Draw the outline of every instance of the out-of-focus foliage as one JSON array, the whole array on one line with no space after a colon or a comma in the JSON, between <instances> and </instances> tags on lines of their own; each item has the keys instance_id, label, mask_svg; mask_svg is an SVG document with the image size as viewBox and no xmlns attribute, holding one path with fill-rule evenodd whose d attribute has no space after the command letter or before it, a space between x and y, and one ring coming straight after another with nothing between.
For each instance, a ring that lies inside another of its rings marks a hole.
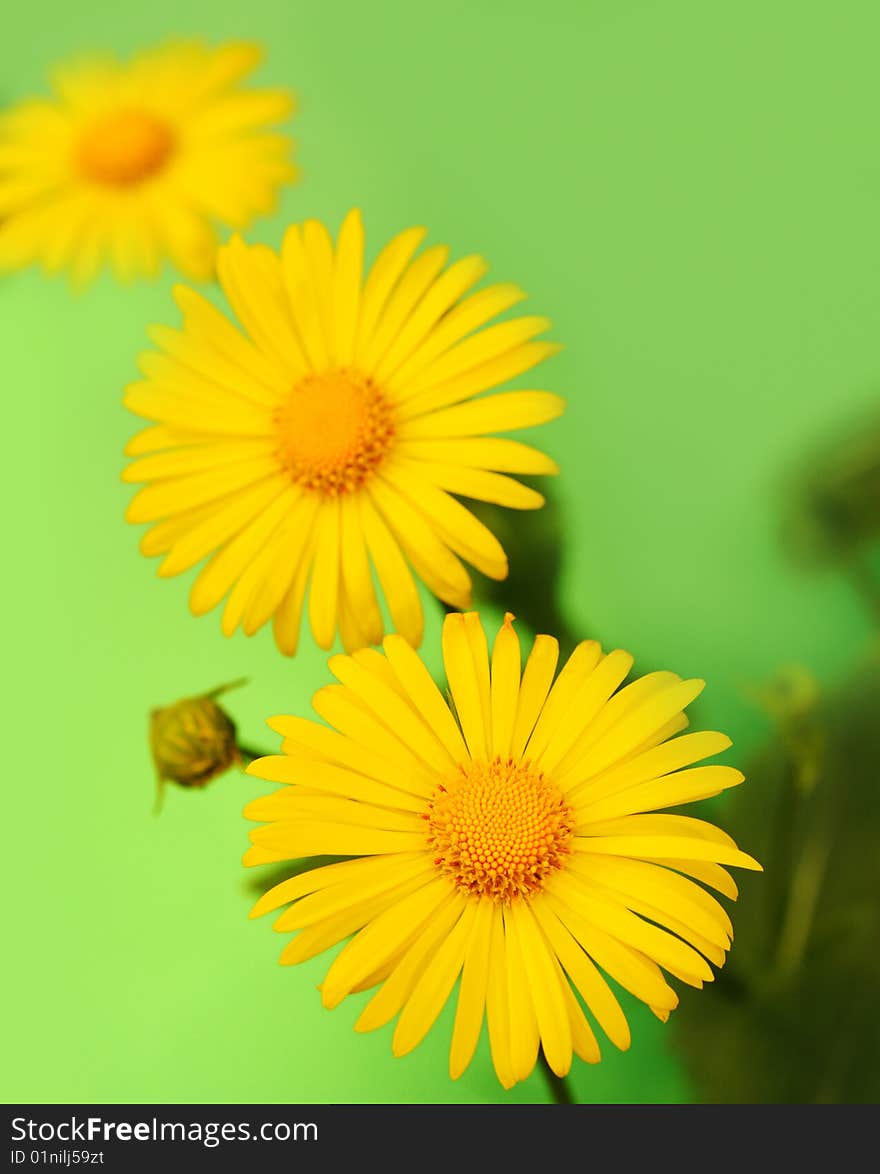
<instances>
[{"instance_id":1,"label":"out-of-focus foliage","mask_svg":"<svg viewBox=\"0 0 880 1174\"><path fill-rule=\"evenodd\" d=\"M876 1007L880 976L880 794L877 781L880 756L880 657L874 655L832 696L821 700L801 677L793 706L779 705L780 682L773 687L778 735L747 769L748 785L738 789L724 809L724 827L748 844L765 866L765 874L744 876L735 917L736 940L728 964L700 999L686 999L672 1021L704 1102L868 1103L880 1100L880 1021Z\"/></svg>"},{"instance_id":2,"label":"out-of-focus foliage","mask_svg":"<svg viewBox=\"0 0 880 1174\"><path fill-rule=\"evenodd\" d=\"M836 436L825 440L807 454L790 476L783 525L783 537L789 553L803 565L816 565L845 561L854 555L862 544L880 535L880 413L880 408Z\"/></svg>"}]
</instances>

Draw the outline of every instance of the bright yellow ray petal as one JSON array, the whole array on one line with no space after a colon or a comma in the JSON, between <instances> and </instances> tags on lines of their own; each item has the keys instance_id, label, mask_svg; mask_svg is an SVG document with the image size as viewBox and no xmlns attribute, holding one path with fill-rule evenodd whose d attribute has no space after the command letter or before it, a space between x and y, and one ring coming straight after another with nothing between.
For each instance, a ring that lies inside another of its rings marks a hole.
<instances>
[{"instance_id":1,"label":"bright yellow ray petal","mask_svg":"<svg viewBox=\"0 0 880 1174\"><path fill-rule=\"evenodd\" d=\"M308 775L298 776L297 771L308 771L321 759L327 759L327 765L337 765L386 785L409 796L430 794L430 779L414 789L413 784L415 761L407 756L403 764L371 748L356 738L344 735L308 719L289 716L277 716L269 720L269 725L284 737L283 751L291 765L283 769L279 763L274 764L277 772L286 771L291 778L273 776L275 781L308 783ZM378 730L379 744L384 746L381 729L374 725L369 728L374 736ZM415 810L410 799L405 803L407 810ZM250 773L261 774L256 768ZM418 808L424 810L423 801ZM261 758L258 763L267 761Z\"/></svg>"},{"instance_id":2,"label":"bright yellow ray petal","mask_svg":"<svg viewBox=\"0 0 880 1174\"><path fill-rule=\"evenodd\" d=\"M423 662L406 640L397 635L390 635L385 638L383 645L390 664L403 689L409 697L416 710L423 715L431 729L443 744L453 762L462 762L467 756L467 750L459 728L447 704Z\"/></svg>"},{"instance_id":3,"label":"bright yellow ray petal","mask_svg":"<svg viewBox=\"0 0 880 1174\"><path fill-rule=\"evenodd\" d=\"M497 472L530 475L552 475L560 472L557 463L537 449L517 441L495 437L476 437L472 438L429 440L400 440L398 446L400 454L412 460L436 461L441 464L480 469L493 470Z\"/></svg>"},{"instance_id":4,"label":"bright yellow ray petal","mask_svg":"<svg viewBox=\"0 0 880 1174\"><path fill-rule=\"evenodd\" d=\"M391 389L391 378L400 367L425 340L438 322L450 309L486 272L487 266L482 258L474 256L465 258L451 265L433 284L416 306L375 369L375 377Z\"/></svg>"},{"instance_id":5,"label":"bright yellow ray petal","mask_svg":"<svg viewBox=\"0 0 880 1174\"><path fill-rule=\"evenodd\" d=\"M491 670L491 707L492 753L506 759L510 754L519 697L521 666L521 654L519 640L513 625L514 615L506 612L503 623L496 636L493 648Z\"/></svg>"},{"instance_id":6,"label":"bright yellow ray petal","mask_svg":"<svg viewBox=\"0 0 880 1174\"><path fill-rule=\"evenodd\" d=\"M205 369L206 376L211 374L223 384L232 379L232 385L247 393L258 402L270 408L275 406L288 387L283 371L247 339L229 320L226 316L202 295L184 285L176 285L173 289L173 297L184 316L184 331L203 352L203 362L210 363Z\"/></svg>"},{"instance_id":7,"label":"bright yellow ray petal","mask_svg":"<svg viewBox=\"0 0 880 1174\"><path fill-rule=\"evenodd\" d=\"M510 906L505 906L503 915L506 945L507 975L511 1063L514 1075L517 1081L525 1080L531 1073L536 1062L540 1039L539 1026L526 975L522 944L519 937L518 926Z\"/></svg>"},{"instance_id":8,"label":"bright yellow ray petal","mask_svg":"<svg viewBox=\"0 0 880 1174\"><path fill-rule=\"evenodd\" d=\"M294 322L303 351L312 369L316 371L327 370L330 365L329 349L318 301L318 292L314 285L313 277L300 226L292 225L287 230L283 239L281 256L282 270L289 311Z\"/></svg>"},{"instance_id":9,"label":"bright yellow ray petal","mask_svg":"<svg viewBox=\"0 0 880 1174\"><path fill-rule=\"evenodd\" d=\"M436 358L469 334L523 299L526 295L516 286L506 283L486 288L468 297L448 311L410 355L397 369L387 381L391 392L405 395L407 386L429 366Z\"/></svg>"},{"instance_id":10,"label":"bright yellow ray petal","mask_svg":"<svg viewBox=\"0 0 880 1174\"><path fill-rule=\"evenodd\" d=\"M625 1016L614 994L588 956L559 919L548 901L539 896L530 900L531 909L547 938L559 961L607 1036L616 1047L627 1051L631 1042L630 1030Z\"/></svg>"},{"instance_id":11,"label":"bright yellow ray petal","mask_svg":"<svg viewBox=\"0 0 880 1174\"><path fill-rule=\"evenodd\" d=\"M436 788L436 777L429 772L419 758L386 726L376 720L351 691L343 686L331 685L317 691L312 698L313 709L326 721L348 737L382 759L386 758L400 768L399 783L406 779L406 789L429 798Z\"/></svg>"},{"instance_id":12,"label":"bright yellow ray petal","mask_svg":"<svg viewBox=\"0 0 880 1174\"><path fill-rule=\"evenodd\" d=\"M669 857L700 860L736 866L756 871L763 871L762 866L754 859L742 851L722 845L684 836L622 835L579 837L574 840L576 850L605 855L660 858Z\"/></svg>"},{"instance_id":13,"label":"bright yellow ray petal","mask_svg":"<svg viewBox=\"0 0 880 1174\"><path fill-rule=\"evenodd\" d=\"M352 904L352 891L348 885L335 884L303 897L290 907L276 919L273 928L278 932L287 932L301 929L342 913ZM398 859L384 872L368 881L364 879L357 891L357 901L380 897L403 883L425 877L434 867L426 855L412 859Z\"/></svg>"},{"instance_id":14,"label":"bright yellow ray petal","mask_svg":"<svg viewBox=\"0 0 880 1174\"><path fill-rule=\"evenodd\" d=\"M486 471L425 461L411 462L399 456L395 460L397 466L424 478L433 486L454 494L515 509L529 510L541 508L545 502L544 497L534 490L509 477Z\"/></svg>"},{"instance_id":15,"label":"bright yellow ray petal","mask_svg":"<svg viewBox=\"0 0 880 1174\"><path fill-rule=\"evenodd\" d=\"M527 901L512 901L509 908L511 919L515 924L525 972L537 1021L543 1051L550 1067L557 1076L564 1077L570 1069L572 1057L572 1043L569 1017L560 979L556 971L545 939Z\"/></svg>"},{"instance_id":16,"label":"bright yellow ray petal","mask_svg":"<svg viewBox=\"0 0 880 1174\"><path fill-rule=\"evenodd\" d=\"M305 495L295 515L291 515L283 525L281 533L276 540L272 558L262 570L260 580L251 594L242 619L242 628L246 635L252 635L275 614L286 594L304 567L308 566L310 553L313 545L315 521L318 513L318 502L314 495Z\"/></svg>"},{"instance_id":17,"label":"bright yellow ray petal","mask_svg":"<svg viewBox=\"0 0 880 1174\"><path fill-rule=\"evenodd\" d=\"M419 877L402 883L371 898L364 900L355 899L342 911L300 931L288 944L282 952L279 961L282 966L295 965L322 953L360 930L399 901L411 896L423 882Z\"/></svg>"},{"instance_id":18,"label":"bright yellow ray petal","mask_svg":"<svg viewBox=\"0 0 880 1174\"><path fill-rule=\"evenodd\" d=\"M299 495L295 487L287 487L269 506L215 554L196 579L190 592L190 607L194 615L201 615L217 605L226 594L285 514L293 507Z\"/></svg>"},{"instance_id":19,"label":"bright yellow ray petal","mask_svg":"<svg viewBox=\"0 0 880 1174\"><path fill-rule=\"evenodd\" d=\"M307 361L295 333L287 307L282 300L284 289L279 261L273 252L260 246L247 247L239 236L234 236L228 245L218 250L217 264L220 281L237 317L260 350L275 360L281 371L287 371L291 384L308 370Z\"/></svg>"},{"instance_id":20,"label":"bright yellow ray petal","mask_svg":"<svg viewBox=\"0 0 880 1174\"><path fill-rule=\"evenodd\" d=\"M333 353L336 362L343 365L349 364L353 361L359 319L363 270L364 230L360 209L353 209L346 216L339 232L332 277L332 298L334 333Z\"/></svg>"},{"instance_id":21,"label":"bright yellow ray petal","mask_svg":"<svg viewBox=\"0 0 880 1174\"><path fill-rule=\"evenodd\" d=\"M367 493L358 498L361 512L361 523L368 550L386 598L395 629L415 647L420 644L423 632L424 619L418 591L398 545Z\"/></svg>"},{"instance_id":22,"label":"bright yellow ray petal","mask_svg":"<svg viewBox=\"0 0 880 1174\"><path fill-rule=\"evenodd\" d=\"M654 964L650 964L647 958L588 921L569 905L557 898L553 893L546 891L546 899L562 923L591 958L618 983L637 997L650 1005L672 1010L678 1003L678 996L665 982Z\"/></svg>"},{"instance_id":23,"label":"bright yellow ray petal","mask_svg":"<svg viewBox=\"0 0 880 1174\"><path fill-rule=\"evenodd\" d=\"M340 554L342 579L346 594L357 612L359 622L367 638L367 643L374 644L381 642L384 625L376 594L362 527L358 502L350 495L345 495L340 502Z\"/></svg>"},{"instance_id":24,"label":"bright yellow ray petal","mask_svg":"<svg viewBox=\"0 0 880 1174\"><path fill-rule=\"evenodd\" d=\"M679 975L685 975L704 982L712 981L714 976L704 958L681 940L645 921L605 893L598 887L570 871L559 881L559 873L551 878L546 891L576 901L578 911L585 920L649 957L661 966Z\"/></svg>"},{"instance_id":25,"label":"bright yellow ray petal","mask_svg":"<svg viewBox=\"0 0 880 1174\"><path fill-rule=\"evenodd\" d=\"M449 1060L450 1077L454 1080L459 1078L470 1063L478 1042L482 1026L487 991L494 916L494 903L486 896L478 900L469 940L465 952Z\"/></svg>"},{"instance_id":26,"label":"bright yellow ray petal","mask_svg":"<svg viewBox=\"0 0 880 1174\"><path fill-rule=\"evenodd\" d=\"M315 522L316 532L316 543L309 597L309 617L313 637L320 648L329 649L333 643L336 629L340 570L340 506L338 498L328 498L323 501Z\"/></svg>"},{"instance_id":27,"label":"bright yellow ray petal","mask_svg":"<svg viewBox=\"0 0 880 1174\"><path fill-rule=\"evenodd\" d=\"M732 900L738 900L738 887L730 874L719 865L711 863L670 858L661 861L645 857L646 862L657 863L700 881Z\"/></svg>"},{"instance_id":28,"label":"bright yellow ray petal","mask_svg":"<svg viewBox=\"0 0 880 1174\"><path fill-rule=\"evenodd\" d=\"M422 859L423 853L415 852L397 856L363 857L348 861L342 861L305 871L274 886L261 896L252 909L249 916L252 920L313 892L318 892L329 886L342 885L357 892L361 882L369 882L382 876L390 876L400 863Z\"/></svg>"},{"instance_id":29,"label":"bright yellow ray petal","mask_svg":"<svg viewBox=\"0 0 880 1174\"><path fill-rule=\"evenodd\" d=\"M486 995L486 1018L493 1064L499 1080L504 1088L508 1089L516 1083L511 1058L511 1027L508 992L507 971L507 953L502 908L497 905L493 907L489 961Z\"/></svg>"},{"instance_id":30,"label":"bright yellow ray petal","mask_svg":"<svg viewBox=\"0 0 880 1174\"><path fill-rule=\"evenodd\" d=\"M691 882L667 869L637 860L593 857L576 854L570 859L568 867L573 871L613 892L615 899L626 902L632 897L668 911L670 915L691 926L700 934L724 949L728 948L733 931L729 917L717 901Z\"/></svg>"},{"instance_id":31,"label":"bright yellow ray petal","mask_svg":"<svg viewBox=\"0 0 880 1174\"><path fill-rule=\"evenodd\" d=\"M367 855L406 852L425 848L427 840L424 832L393 831L313 818L287 822L281 821L254 829L250 833L251 843L276 853L278 860L320 855Z\"/></svg>"},{"instance_id":32,"label":"bright yellow ray petal","mask_svg":"<svg viewBox=\"0 0 880 1174\"><path fill-rule=\"evenodd\" d=\"M722 766L706 766L680 771L664 777L631 787L622 792L594 801L584 801L576 806L578 830L588 834L591 823L683 804L714 796L743 782L745 776L735 768Z\"/></svg>"},{"instance_id":33,"label":"bright yellow ray petal","mask_svg":"<svg viewBox=\"0 0 880 1174\"><path fill-rule=\"evenodd\" d=\"M439 538L435 529L419 511L416 504L380 476L372 480L369 487L370 498L403 548L414 567L436 595L453 606L467 606L470 598L471 582L466 570L460 561Z\"/></svg>"},{"instance_id":34,"label":"bright yellow ray petal","mask_svg":"<svg viewBox=\"0 0 880 1174\"><path fill-rule=\"evenodd\" d=\"M405 394L407 398L422 394L467 372L514 350L550 328L550 320L539 316L524 316L489 327L470 336L454 346L419 375L408 382Z\"/></svg>"},{"instance_id":35,"label":"bright yellow ray petal","mask_svg":"<svg viewBox=\"0 0 880 1174\"><path fill-rule=\"evenodd\" d=\"M421 814L424 810L424 801L408 792L351 770L312 760L303 760L293 755L277 755L253 760L246 772L270 781L304 786L356 800ZM252 801L245 809L246 818L264 819L273 817L259 812L267 810L266 798Z\"/></svg>"},{"instance_id":36,"label":"bright yellow ray petal","mask_svg":"<svg viewBox=\"0 0 880 1174\"><path fill-rule=\"evenodd\" d=\"M426 228L415 227L406 230L395 237L385 246L372 266L364 287L354 358L358 365L362 364L365 351L372 343L377 324L387 302L401 275L405 271L426 233Z\"/></svg>"},{"instance_id":37,"label":"bright yellow ray petal","mask_svg":"<svg viewBox=\"0 0 880 1174\"><path fill-rule=\"evenodd\" d=\"M433 1025L449 996L462 967L477 910L477 901L467 902L460 918L421 973L411 994L403 1008L391 1042L394 1056L404 1056L419 1044Z\"/></svg>"},{"instance_id":38,"label":"bright yellow ray petal","mask_svg":"<svg viewBox=\"0 0 880 1174\"><path fill-rule=\"evenodd\" d=\"M400 424L399 435L405 440L474 437L497 431L506 432L542 424L561 416L566 402L556 394L544 391L523 390L499 393L407 419Z\"/></svg>"},{"instance_id":39,"label":"bright yellow ray petal","mask_svg":"<svg viewBox=\"0 0 880 1174\"><path fill-rule=\"evenodd\" d=\"M704 688L705 682L700 679L672 683L649 696L642 704L636 706L619 721L597 742L590 749L581 762L582 777L586 778L603 770L635 751L649 738L664 726L696 698Z\"/></svg>"},{"instance_id":40,"label":"bright yellow ray petal","mask_svg":"<svg viewBox=\"0 0 880 1174\"><path fill-rule=\"evenodd\" d=\"M396 407L398 418L404 422L441 409L478 395L516 377L560 350L559 344L544 342L529 342L484 363L429 390L400 400ZM402 390L401 395L406 396L406 391ZM461 435L467 435L468 429Z\"/></svg>"},{"instance_id":41,"label":"bright yellow ray petal","mask_svg":"<svg viewBox=\"0 0 880 1174\"><path fill-rule=\"evenodd\" d=\"M576 721L581 721L580 693L585 683L593 678L594 672L601 659L605 665L609 658L602 658L601 646L596 640L585 640L577 645L555 680L540 713L526 748L529 759L539 760L562 722L567 726L574 722L570 712L577 698ZM609 691L614 687L609 681Z\"/></svg>"},{"instance_id":42,"label":"bright yellow ray petal","mask_svg":"<svg viewBox=\"0 0 880 1174\"><path fill-rule=\"evenodd\" d=\"M514 758L521 758L546 700L557 664L559 652L558 640L550 636L538 635L535 639L522 675L513 734L511 752Z\"/></svg>"},{"instance_id":43,"label":"bright yellow ray petal","mask_svg":"<svg viewBox=\"0 0 880 1174\"><path fill-rule=\"evenodd\" d=\"M601 1062L601 1055L598 1042L571 987L562 973L558 961L554 959L556 971L558 971L568 1012L574 1054L587 1063L594 1064Z\"/></svg>"},{"instance_id":44,"label":"bright yellow ray petal","mask_svg":"<svg viewBox=\"0 0 880 1174\"><path fill-rule=\"evenodd\" d=\"M650 750L638 754L588 779L582 784L573 782L578 770L577 761L566 759L556 776L562 789L568 792L570 801L575 805L576 809L645 782L660 778L700 760L722 752L731 745L730 739L722 734L711 732L696 732L676 738Z\"/></svg>"},{"instance_id":45,"label":"bright yellow ray petal","mask_svg":"<svg viewBox=\"0 0 880 1174\"><path fill-rule=\"evenodd\" d=\"M442 635L443 658L450 690L456 709L457 714L471 757L483 761L487 761L490 733L486 726L481 688L465 617L457 613L452 613L445 618Z\"/></svg>"},{"instance_id":46,"label":"bright yellow ray petal","mask_svg":"<svg viewBox=\"0 0 880 1174\"><path fill-rule=\"evenodd\" d=\"M389 976L364 1009L355 1025L355 1030L362 1032L374 1030L390 1021L399 1011L412 991L424 967L428 963L440 944L459 919L467 902L463 895L450 889L438 901L431 914L411 924L398 938L404 948L389 951L397 960Z\"/></svg>"},{"instance_id":47,"label":"bright yellow ray petal","mask_svg":"<svg viewBox=\"0 0 880 1174\"><path fill-rule=\"evenodd\" d=\"M304 552L290 586L279 604L274 617L273 628L275 639L280 651L287 656L295 655L298 645L304 599L314 554L314 539Z\"/></svg>"},{"instance_id":48,"label":"bright yellow ray petal","mask_svg":"<svg viewBox=\"0 0 880 1174\"><path fill-rule=\"evenodd\" d=\"M340 681L354 692L364 706L373 712L376 718L388 726L407 747L430 768L442 775L455 766L455 760L431 727L413 707L383 681L350 657L336 656L329 661L329 669Z\"/></svg>"},{"instance_id":49,"label":"bright yellow ray petal","mask_svg":"<svg viewBox=\"0 0 880 1174\"><path fill-rule=\"evenodd\" d=\"M325 1007L333 1008L350 992L353 985L362 979L416 930L438 912L440 905L451 889L451 881L444 877L436 877L398 904L388 909L363 929L337 956L327 973L322 988L322 1000Z\"/></svg>"},{"instance_id":50,"label":"bright yellow ray petal","mask_svg":"<svg viewBox=\"0 0 880 1174\"><path fill-rule=\"evenodd\" d=\"M399 491L399 493L413 503L435 528L446 545L492 579L501 580L508 575L508 563L504 551L494 534L465 507L450 495L432 485L419 474L410 469L405 469L398 463L390 461L382 468L381 478Z\"/></svg>"},{"instance_id":51,"label":"bright yellow ray petal","mask_svg":"<svg viewBox=\"0 0 880 1174\"><path fill-rule=\"evenodd\" d=\"M379 316L369 341L365 338L359 350L359 360L363 370L370 374L374 374L387 351L398 335L416 306L435 280L446 263L449 253L447 246L432 246L413 261L401 276L398 283L391 293Z\"/></svg>"}]
</instances>

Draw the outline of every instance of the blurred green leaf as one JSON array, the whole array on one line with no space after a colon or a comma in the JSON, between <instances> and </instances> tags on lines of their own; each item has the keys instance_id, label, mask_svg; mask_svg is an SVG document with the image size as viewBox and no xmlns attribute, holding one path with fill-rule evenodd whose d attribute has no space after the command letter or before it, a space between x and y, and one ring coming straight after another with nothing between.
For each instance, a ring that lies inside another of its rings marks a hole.
<instances>
[{"instance_id":1,"label":"blurred green leaf","mask_svg":"<svg viewBox=\"0 0 880 1174\"><path fill-rule=\"evenodd\" d=\"M798 785L797 762L785 729L748 768L749 785L738 789L725 808L724 826L764 864L765 874L739 877L741 892L734 918L736 937L728 965L698 997L685 997L671 1022L704 1102L764 1103L870 1103L880 1100L880 1019L875 1012L880 973L880 801L876 771L880 756L880 659L873 655L835 694L817 704L815 718L823 740L822 767L811 791Z\"/></svg>"},{"instance_id":2,"label":"blurred green leaf","mask_svg":"<svg viewBox=\"0 0 880 1174\"><path fill-rule=\"evenodd\" d=\"M874 409L869 415L821 442L805 455L798 468L792 471L786 493L783 536L788 553L802 566L846 562L867 543L880 536L880 409Z\"/></svg>"}]
</instances>

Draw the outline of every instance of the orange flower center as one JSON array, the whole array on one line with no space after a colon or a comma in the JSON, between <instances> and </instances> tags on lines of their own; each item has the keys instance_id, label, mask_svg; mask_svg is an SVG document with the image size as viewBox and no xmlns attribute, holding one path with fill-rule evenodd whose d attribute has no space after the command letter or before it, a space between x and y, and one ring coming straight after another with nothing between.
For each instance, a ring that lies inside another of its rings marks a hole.
<instances>
[{"instance_id":1,"label":"orange flower center","mask_svg":"<svg viewBox=\"0 0 880 1174\"><path fill-rule=\"evenodd\" d=\"M280 440L279 459L295 483L330 496L350 492L362 486L384 460L391 446L395 432L391 405L371 379L345 367L324 373L307 375L298 383L285 403L277 410L275 418Z\"/></svg>"},{"instance_id":2,"label":"orange flower center","mask_svg":"<svg viewBox=\"0 0 880 1174\"><path fill-rule=\"evenodd\" d=\"M453 877L459 889L473 896L486 895L500 902L539 891L550 874L560 868L569 850L575 821L561 791L528 763L497 758L489 764L473 762L460 766L458 776L438 789L430 802L427 817L436 866Z\"/></svg>"},{"instance_id":3,"label":"orange flower center","mask_svg":"<svg viewBox=\"0 0 880 1174\"><path fill-rule=\"evenodd\" d=\"M122 110L104 116L92 123L84 133L78 145L77 160L82 173L91 181L108 186L128 187L147 179L162 169L172 152L174 145L173 134L166 124L148 113L137 110Z\"/></svg>"}]
</instances>

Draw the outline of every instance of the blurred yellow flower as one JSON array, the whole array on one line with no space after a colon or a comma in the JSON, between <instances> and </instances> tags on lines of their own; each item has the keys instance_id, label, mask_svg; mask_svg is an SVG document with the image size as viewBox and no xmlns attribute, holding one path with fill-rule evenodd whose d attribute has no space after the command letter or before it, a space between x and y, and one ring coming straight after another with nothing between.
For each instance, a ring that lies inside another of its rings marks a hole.
<instances>
[{"instance_id":1,"label":"blurred yellow flower","mask_svg":"<svg viewBox=\"0 0 880 1174\"><path fill-rule=\"evenodd\" d=\"M436 596L457 608L469 607L471 583L462 558L493 579L507 576L507 560L498 540L453 494L524 510L542 506L542 496L505 474L555 474L556 464L533 447L485 434L536 425L560 415L565 402L547 391L515 391L475 398L550 356L558 347L535 337L550 326L545 318L525 315L482 328L525 296L516 286L500 283L465 296L487 269L481 257L467 257L447 267L448 248L435 246L414 257L425 230L413 227L392 239L364 278L361 214L353 210L345 219L335 247L325 226L313 220L287 230L281 254L234 239L218 253L219 280L241 324L241 331L204 299L185 287L176 289L184 329L155 328L151 336L159 349L141 357L144 380L129 387L124 400L132 411L157 423L131 440L125 481L149 483L131 501L126 517L133 523L158 523L142 538L142 553L165 556L158 573L175 576L211 554L191 589L190 604L195 615L207 612L228 595L221 626L228 636L240 625L249 636L273 617L276 643L287 655L296 652L306 591L312 633L320 647L330 648L338 631L348 650L379 642L385 629L373 574L386 598L394 628L417 646L422 636L423 610L410 566Z\"/></svg>"},{"instance_id":2,"label":"blurred yellow flower","mask_svg":"<svg viewBox=\"0 0 880 1174\"><path fill-rule=\"evenodd\" d=\"M662 972L700 988L724 962L733 931L727 912L696 880L735 900L738 890L725 865L761 869L725 833L699 819L656 811L718 794L742 781L742 773L725 765L691 766L728 748L730 739L713 731L676 736L688 725L683 711L705 683L655 671L621 688L633 658L619 649L605 655L596 641L580 643L555 680L558 642L540 634L521 672L520 644L508 614L491 651L477 614L447 616L442 644L451 702L447 703L415 651L398 635L387 636L383 647L329 660L339 684L323 687L313 698L314 709L333 729L299 717L274 717L269 724L283 737L282 754L253 761L248 772L287 786L251 803L244 814L265 824L252 832L245 864L261 864L325 853L359 857L298 875L267 891L251 912L253 917L289 905L274 924L278 931L298 931L280 956L283 964L299 963L355 934L336 956L321 987L324 1006L335 1007L351 992L377 988L355 1024L360 1032L380 1027L399 1014L392 1041L395 1055L404 1055L422 1041L460 978L449 1069L456 1079L470 1063L486 1017L494 1067L505 1088L529 1076L541 1045L552 1071L564 1076L575 1054L590 1063L600 1060L599 1045L577 995L614 1046L627 1049L630 1027L605 974L666 1019L679 1000Z\"/></svg>"},{"instance_id":3,"label":"blurred yellow flower","mask_svg":"<svg viewBox=\"0 0 880 1174\"><path fill-rule=\"evenodd\" d=\"M270 129L289 115L294 103L286 90L242 89L241 82L261 60L261 49L249 43L228 43L215 48L187 41L153 49L124 64L112 58L83 59L58 69L53 74L54 97L21 102L0 116L0 269L13 269L38 261L49 271L68 270L77 282L88 280L107 261L121 279L154 274L165 256L190 277L206 278L213 275L217 243L214 222L238 228L273 209L278 188L295 177L289 138Z\"/></svg>"}]
</instances>

